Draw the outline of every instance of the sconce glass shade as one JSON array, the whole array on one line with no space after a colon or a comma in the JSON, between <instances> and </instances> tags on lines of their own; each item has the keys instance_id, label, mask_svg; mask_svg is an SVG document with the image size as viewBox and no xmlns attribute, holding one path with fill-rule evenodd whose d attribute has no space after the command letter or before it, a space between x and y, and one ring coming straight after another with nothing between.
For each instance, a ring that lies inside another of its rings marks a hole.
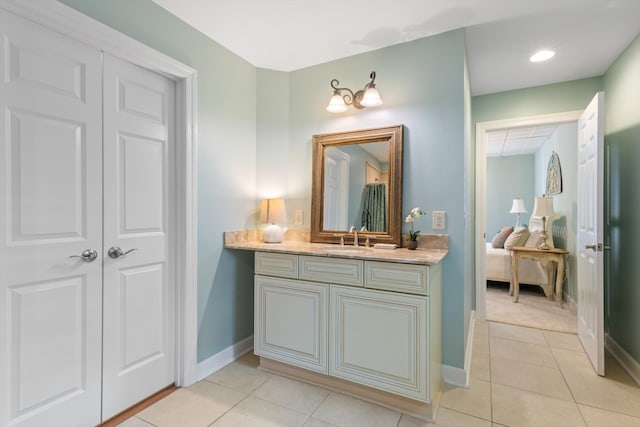
<instances>
[{"instance_id":1,"label":"sconce glass shade","mask_svg":"<svg viewBox=\"0 0 640 427\"><path fill-rule=\"evenodd\" d=\"M380 97L379 93L373 85L365 90L362 100L360 102L361 105L368 107L372 107L381 105L384 103Z\"/></svg>"},{"instance_id":2,"label":"sconce glass shade","mask_svg":"<svg viewBox=\"0 0 640 427\"><path fill-rule=\"evenodd\" d=\"M266 223L270 224L263 232L263 240L267 243L280 243L284 238L284 231L275 223L286 223L287 221L284 199L280 198L275 199L263 199L261 206L261 215L260 219L261 223Z\"/></svg>"},{"instance_id":3,"label":"sconce glass shade","mask_svg":"<svg viewBox=\"0 0 640 427\"><path fill-rule=\"evenodd\" d=\"M326 108L327 111L334 113L339 113L343 112L347 110L347 107L341 95L336 93L335 92Z\"/></svg>"}]
</instances>

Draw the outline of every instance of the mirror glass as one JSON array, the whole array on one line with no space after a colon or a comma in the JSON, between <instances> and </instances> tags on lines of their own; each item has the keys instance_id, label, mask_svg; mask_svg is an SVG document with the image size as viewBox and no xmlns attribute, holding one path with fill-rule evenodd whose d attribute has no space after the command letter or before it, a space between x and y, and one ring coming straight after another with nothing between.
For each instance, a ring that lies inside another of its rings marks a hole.
<instances>
[{"instance_id":1,"label":"mirror glass","mask_svg":"<svg viewBox=\"0 0 640 427\"><path fill-rule=\"evenodd\" d=\"M346 241L353 241L353 235L348 233L352 228L369 237L371 242L401 243L402 157L402 125L391 127L318 135L313 136L313 172L311 238L312 242L338 242L342 235Z\"/></svg>"}]
</instances>

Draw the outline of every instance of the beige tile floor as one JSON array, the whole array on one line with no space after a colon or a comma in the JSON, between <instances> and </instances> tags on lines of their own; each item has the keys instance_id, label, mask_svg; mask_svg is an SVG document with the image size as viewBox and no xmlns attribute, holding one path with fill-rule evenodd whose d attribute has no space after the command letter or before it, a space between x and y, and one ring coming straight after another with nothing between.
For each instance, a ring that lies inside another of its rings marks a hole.
<instances>
[{"instance_id":1,"label":"beige tile floor","mask_svg":"<svg viewBox=\"0 0 640 427\"><path fill-rule=\"evenodd\" d=\"M524 426L547 427L562 426L611 427L640 426L640 389L613 358L608 357L606 363L607 377L595 375L576 335L490 322L476 322L470 387L466 389L445 385L436 424L425 423L412 417L353 398L258 370L256 356L247 355L191 387L180 389L120 425L124 427L255 427L297 426L312 427L358 426L367 427L431 427L442 426L477 427Z\"/></svg>"}]
</instances>

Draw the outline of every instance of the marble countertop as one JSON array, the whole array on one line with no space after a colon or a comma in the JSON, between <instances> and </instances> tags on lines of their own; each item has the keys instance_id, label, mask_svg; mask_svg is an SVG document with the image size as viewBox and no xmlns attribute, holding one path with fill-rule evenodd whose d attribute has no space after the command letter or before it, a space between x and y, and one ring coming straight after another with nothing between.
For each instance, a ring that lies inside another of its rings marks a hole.
<instances>
[{"instance_id":1,"label":"marble countertop","mask_svg":"<svg viewBox=\"0 0 640 427\"><path fill-rule=\"evenodd\" d=\"M323 243L312 243L301 241L284 241L280 243L266 243L259 241L234 241L225 243L225 248L232 249L294 254L356 259L427 265L436 264L442 261L447 254L447 249L419 248L415 250L409 250L405 248L393 249L378 249L361 247L345 246Z\"/></svg>"}]
</instances>

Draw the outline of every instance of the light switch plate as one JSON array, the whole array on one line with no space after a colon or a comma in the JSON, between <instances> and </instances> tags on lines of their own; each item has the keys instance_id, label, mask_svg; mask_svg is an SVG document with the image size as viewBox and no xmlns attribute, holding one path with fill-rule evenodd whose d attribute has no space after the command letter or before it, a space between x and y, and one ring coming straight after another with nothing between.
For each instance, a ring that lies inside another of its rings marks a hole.
<instances>
[{"instance_id":1,"label":"light switch plate","mask_svg":"<svg viewBox=\"0 0 640 427\"><path fill-rule=\"evenodd\" d=\"M434 229L441 230L445 229L445 211L433 211L432 216L432 228Z\"/></svg>"},{"instance_id":2,"label":"light switch plate","mask_svg":"<svg viewBox=\"0 0 640 427\"><path fill-rule=\"evenodd\" d=\"M294 225L302 225L303 223L303 210L299 209L295 209Z\"/></svg>"}]
</instances>

